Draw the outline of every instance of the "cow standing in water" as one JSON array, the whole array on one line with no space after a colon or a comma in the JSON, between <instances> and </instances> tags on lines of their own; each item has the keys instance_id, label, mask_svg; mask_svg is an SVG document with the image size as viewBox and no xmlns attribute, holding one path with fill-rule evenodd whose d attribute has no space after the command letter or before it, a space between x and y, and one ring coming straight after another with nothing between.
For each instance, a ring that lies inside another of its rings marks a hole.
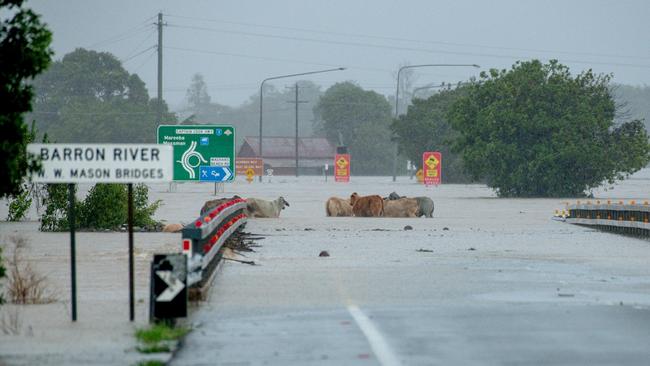
<instances>
[{"instance_id":1,"label":"cow standing in water","mask_svg":"<svg viewBox=\"0 0 650 366\"><path fill-rule=\"evenodd\" d=\"M350 202L352 206L352 209L354 216L361 217L380 217L384 215L384 210L383 199L378 195L360 196L355 192L350 196Z\"/></svg>"},{"instance_id":2,"label":"cow standing in water","mask_svg":"<svg viewBox=\"0 0 650 366\"><path fill-rule=\"evenodd\" d=\"M352 210L352 206L349 199L344 199L336 197L330 197L326 203L326 215L334 217L341 217L352 216L353 214Z\"/></svg>"}]
</instances>

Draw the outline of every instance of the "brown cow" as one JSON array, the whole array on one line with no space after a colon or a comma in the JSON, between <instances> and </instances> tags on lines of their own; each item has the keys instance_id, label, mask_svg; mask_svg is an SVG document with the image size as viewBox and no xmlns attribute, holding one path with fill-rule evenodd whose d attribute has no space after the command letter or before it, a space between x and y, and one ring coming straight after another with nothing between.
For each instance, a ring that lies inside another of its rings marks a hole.
<instances>
[{"instance_id":1,"label":"brown cow","mask_svg":"<svg viewBox=\"0 0 650 366\"><path fill-rule=\"evenodd\" d=\"M419 211L419 206L417 200L410 198L402 198L395 200L384 200L384 217L418 217L417 214Z\"/></svg>"},{"instance_id":2,"label":"brown cow","mask_svg":"<svg viewBox=\"0 0 650 366\"><path fill-rule=\"evenodd\" d=\"M352 216L353 214L352 210L352 206L349 199L344 199L336 197L330 197L326 203L326 216Z\"/></svg>"},{"instance_id":3,"label":"brown cow","mask_svg":"<svg viewBox=\"0 0 650 366\"><path fill-rule=\"evenodd\" d=\"M352 209L354 216L361 217L379 217L384 215L384 201L380 196L376 195L364 196L360 196L355 192L351 195L350 202L353 207Z\"/></svg>"}]
</instances>

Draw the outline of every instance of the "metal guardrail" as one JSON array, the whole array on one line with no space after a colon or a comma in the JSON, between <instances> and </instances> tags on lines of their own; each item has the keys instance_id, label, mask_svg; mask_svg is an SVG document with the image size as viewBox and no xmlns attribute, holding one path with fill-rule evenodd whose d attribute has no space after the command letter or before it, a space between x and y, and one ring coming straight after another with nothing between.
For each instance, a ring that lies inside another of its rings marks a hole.
<instances>
[{"instance_id":1,"label":"metal guardrail","mask_svg":"<svg viewBox=\"0 0 650 366\"><path fill-rule=\"evenodd\" d=\"M206 212L192 223L185 226L182 230L182 240L183 252L188 258L188 286L192 286L208 278L211 274L217 254L222 246L231 235L247 222L247 218L244 212L246 201L240 198L225 202Z\"/></svg>"},{"instance_id":2,"label":"metal guardrail","mask_svg":"<svg viewBox=\"0 0 650 366\"><path fill-rule=\"evenodd\" d=\"M643 236L650 236L650 204L646 200L642 205L632 201L626 204L623 201L602 203L598 201L595 203L590 202L582 203L579 200L578 203L567 205L568 215L565 220L568 223L582 225L594 226L604 230L632 235Z\"/></svg>"}]
</instances>

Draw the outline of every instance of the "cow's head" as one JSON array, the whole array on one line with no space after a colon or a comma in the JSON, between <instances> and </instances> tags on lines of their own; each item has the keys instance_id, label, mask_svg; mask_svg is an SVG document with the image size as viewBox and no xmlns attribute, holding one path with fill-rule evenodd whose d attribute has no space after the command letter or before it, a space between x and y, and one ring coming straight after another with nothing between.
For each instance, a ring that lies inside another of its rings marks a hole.
<instances>
[{"instance_id":1,"label":"cow's head","mask_svg":"<svg viewBox=\"0 0 650 366\"><path fill-rule=\"evenodd\" d=\"M279 206L282 210L283 209L290 206L288 202L281 196L278 199Z\"/></svg>"},{"instance_id":2,"label":"cow's head","mask_svg":"<svg viewBox=\"0 0 650 366\"><path fill-rule=\"evenodd\" d=\"M358 192L354 192L350 197L350 205L354 206L354 205L360 196L356 193Z\"/></svg>"}]
</instances>

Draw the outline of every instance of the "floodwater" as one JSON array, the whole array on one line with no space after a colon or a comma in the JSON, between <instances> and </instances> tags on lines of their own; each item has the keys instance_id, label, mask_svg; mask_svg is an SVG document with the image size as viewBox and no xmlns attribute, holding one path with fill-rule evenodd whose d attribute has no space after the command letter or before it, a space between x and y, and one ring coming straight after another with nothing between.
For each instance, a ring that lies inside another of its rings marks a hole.
<instances>
[{"instance_id":1,"label":"floodwater","mask_svg":"<svg viewBox=\"0 0 650 366\"><path fill-rule=\"evenodd\" d=\"M249 184L241 178L216 195L274 199L282 195L290 204L277 219L252 219L244 230L265 236L260 248L245 259L256 261L257 267L231 262L223 263L208 300L187 321L200 325L188 338L175 363L180 364L347 364L389 364L384 357L406 364L463 364L508 363L593 364L604 351L617 356L609 363L642 364L649 360L650 326L650 241L619 236L552 220L553 212L576 198L528 199L499 199L485 185L445 185L427 188L401 176L395 184L390 177L353 177L349 184L313 177L273 177ZM127 237L125 233L79 233L77 237L79 320L75 325L69 322L69 235L65 233L39 233L34 209L29 222L0 224L4 244L9 235L22 235L30 241L25 259L48 278L49 287L59 300L49 305L2 306L3 317L16 310L21 318L19 335L0 334L0 364L128 364L140 359L132 334L135 326L146 325L148 306L148 264L154 252L180 251L180 234L136 233L136 324L128 323ZM434 218L326 218L324 204L329 196L348 197L351 193L388 195L392 191L409 196L429 195L435 202ZM212 184L178 184L171 193L168 184L152 185L149 199L163 200L156 219L187 224L196 218L204 201L214 198ZM646 169L620 184L594 191L595 199L650 200L650 170ZM358 322L366 313L390 356L379 350ZM318 258L320 250L328 250L330 257ZM79 195L83 196L90 187L81 185ZM6 205L0 206L0 216L6 216Z\"/></svg>"}]
</instances>

